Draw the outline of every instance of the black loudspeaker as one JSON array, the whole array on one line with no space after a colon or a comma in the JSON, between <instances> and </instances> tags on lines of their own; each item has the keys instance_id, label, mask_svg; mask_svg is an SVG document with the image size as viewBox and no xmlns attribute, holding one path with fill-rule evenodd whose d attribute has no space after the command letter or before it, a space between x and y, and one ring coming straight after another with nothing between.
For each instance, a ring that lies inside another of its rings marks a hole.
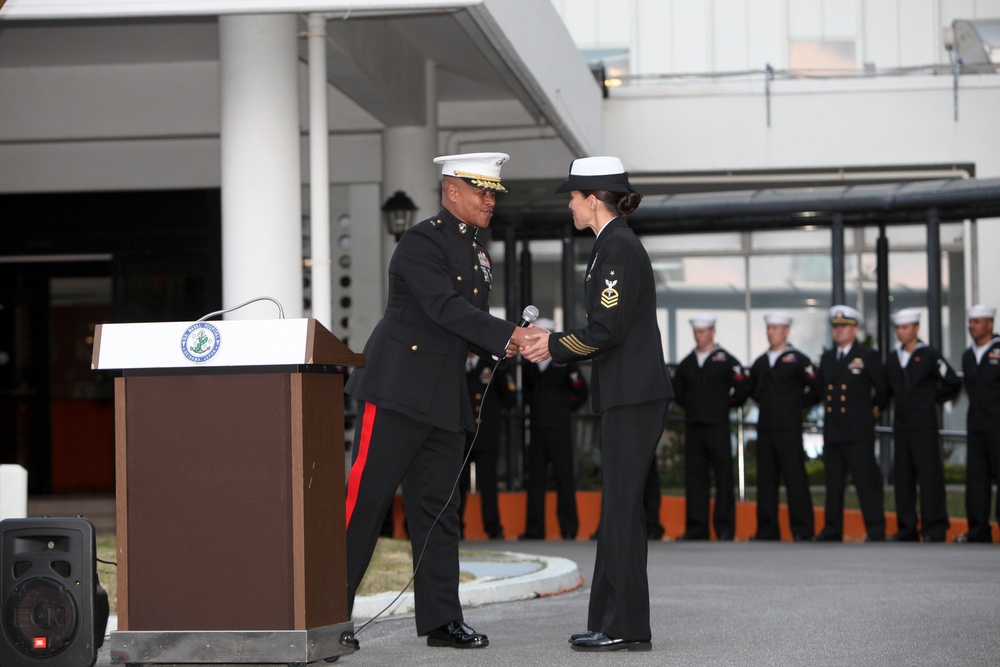
<instances>
[{"instance_id":1,"label":"black loudspeaker","mask_svg":"<svg viewBox=\"0 0 1000 667\"><path fill-rule=\"evenodd\" d=\"M4 667L91 667L96 662L98 649L103 643L109 610L107 594L100 585L96 569L96 543L94 525L84 518L40 518L36 519L7 519L0 522L0 601L2 636L0 643L0 664Z\"/></svg>"}]
</instances>

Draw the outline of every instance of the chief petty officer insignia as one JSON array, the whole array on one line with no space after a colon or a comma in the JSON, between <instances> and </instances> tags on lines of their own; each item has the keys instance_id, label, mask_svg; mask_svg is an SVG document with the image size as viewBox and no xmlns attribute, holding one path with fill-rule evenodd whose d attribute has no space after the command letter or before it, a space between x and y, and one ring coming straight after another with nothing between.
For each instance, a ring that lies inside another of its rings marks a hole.
<instances>
[{"instance_id":1,"label":"chief petty officer insignia","mask_svg":"<svg viewBox=\"0 0 1000 667\"><path fill-rule=\"evenodd\" d=\"M618 280L609 280L605 279L606 289L601 292L601 305L606 308L611 308L618 305L619 297L619 292L613 288L618 284Z\"/></svg>"}]
</instances>

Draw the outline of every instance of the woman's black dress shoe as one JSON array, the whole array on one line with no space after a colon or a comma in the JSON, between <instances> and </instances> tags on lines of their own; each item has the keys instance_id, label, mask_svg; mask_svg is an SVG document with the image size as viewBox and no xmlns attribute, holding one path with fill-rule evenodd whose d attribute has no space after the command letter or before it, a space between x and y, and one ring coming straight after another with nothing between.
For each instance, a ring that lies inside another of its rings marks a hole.
<instances>
[{"instance_id":1,"label":"woman's black dress shoe","mask_svg":"<svg viewBox=\"0 0 1000 667\"><path fill-rule=\"evenodd\" d=\"M633 651L651 651L651 641L617 639L609 637L602 632L598 632L587 637L582 638L574 642L571 646L572 650L588 652L603 652L620 650Z\"/></svg>"}]
</instances>

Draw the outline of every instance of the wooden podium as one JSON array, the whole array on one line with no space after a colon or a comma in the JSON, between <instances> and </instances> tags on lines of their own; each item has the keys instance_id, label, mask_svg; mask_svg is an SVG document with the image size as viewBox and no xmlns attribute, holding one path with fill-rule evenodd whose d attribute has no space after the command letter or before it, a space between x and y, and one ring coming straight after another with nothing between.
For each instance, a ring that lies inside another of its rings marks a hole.
<instances>
[{"instance_id":1,"label":"wooden podium","mask_svg":"<svg viewBox=\"0 0 1000 667\"><path fill-rule=\"evenodd\" d=\"M313 319L99 325L95 336L93 368L121 371L115 380L118 630L110 638L112 660L129 664L237 663L304 664L352 652L339 643L342 632L354 630L347 613L346 586L343 413L343 377L338 367L363 365L364 360Z\"/></svg>"}]
</instances>

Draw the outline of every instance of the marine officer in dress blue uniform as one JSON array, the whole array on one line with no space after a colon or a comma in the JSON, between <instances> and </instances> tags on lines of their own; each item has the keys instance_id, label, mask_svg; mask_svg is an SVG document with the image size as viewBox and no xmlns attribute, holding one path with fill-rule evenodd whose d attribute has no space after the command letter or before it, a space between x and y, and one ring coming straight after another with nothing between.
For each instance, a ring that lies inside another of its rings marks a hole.
<instances>
[{"instance_id":1,"label":"marine officer in dress blue uniform","mask_svg":"<svg viewBox=\"0 0 1000 667\"><path fill-rule=\"evenodd\" d=\"M783 311L765 314L769 349L756 360L751 367L752 397L759 407L757 423L757 530L752 540L780 540L778 516L779 498L779 482L783 479L786 487L790 531L794 541L810 540L815 533L813 505L806 471L802 432L803 412L820 401L817 384L818 372L808 357L787 342L793 317Z\"/></svg>"},{"instance_id":2,"label":"marine officer in dress blue uniform","mask_svg":"<svg viewBox=\"0 0 1000 667\"><path fill-rule=\"evenodd\" d=\"M938 432L938 404L954 399L961 390L961 380L940 353L919 340L920 309L908 308L899 311L892 316L898 343L886 360L886 372L893 401L894 483L898 531L889 537L888 541L914 541L943 542L950 524L947 512L943 461ZM919 483L920 497L919 527L917 512L917 487Z\"/></svg>"},{"instance_id":3,"label":"marine officer in dress blue uniform","mask_svg":"<svg viewBox=\"0 0 1000 667\"><path fill-rule=\"evenodd\" d=\"M674 375L674 385L677 403L684 408L685 434L684 464L686 509L685 531L677 540L709 540L709 513L712 476L715 482L715 504L711 519L718 541L732 541L735 535L735 502L732 442L730 432L730 409L742 405L751 391L750 375L735 357L714 342L716 317L710 314L699 314L689 319L697 347L679 363Z\"/></svg>"},{"instance_id":4,"label":"marine officer in dress blue uniform","mask_svg":"<svg viewBox=\"0 0 1000 667\"><path fill-rule=\"evenodd\" d=\"M382 520L400 483L416 569L414 584L416 630L432 646L475 648L488 646L488 638L465 624L458 595L459 573L458 548L460 529L457 493L453 493L462 465L467 432L476 429L464 368L470 347L483 356L499 358L515 354L528 330L488 314L488 299L493 281L491 259L476 233L490 224L497 192L507 192L500 180L500 168L510 157L501 153L477 153L434 158L442 171L442 210L403 233L389 263L387 307L365 346L366 365L354 371L344 390L358 401L358 417L346 498L348 599L350 608L374 550Z\"/></svg>"},{"instance_id":5,"label":"marine officer in dress blue uniform","mask_svg":"<svg viewBox=\"0 0 1000 667\"><path fill-rule=\"evenodd\" d=\"M829 312L835 346L822 354L820 365L820 384L824 402L824 449L823 456L826 492L825 526L814 539L818 541L843 541L843 503L848 472L853 479L860 503L867 534L866 541L885 541L884 497L882 476L874 454L876 416L887 404L887 381L883 363L876 351L855 341L864 320L860 312L846 305L834 305Z\"/></svg>"},{"instance_id":6,"label":"marine officer in dress blue uniform","mask_svg":"<svg viewBox=\"0 0 1000 667\"><path fill-rule=\"evenodd\" d=\"M965 386L969 401L967 416L967 474L965 503L968 522L968 532L956 538L955 542L992 542L992 529L990 520L992 484L1000 481L1000 337L993 331L996 308L980 304L967 308L968 328L973 343L964 353L962 359ZM996 517L1000 521L1000 493L997 497Z\"/></svg>"},{"instance_id":7,"label":"marine officer in dress blue uniform","mask_svg":"<svg viewBox=\"0 0 1000 667\"><path fill-rule=\"evenodd\" d=\"M656 315L656 290L653 270L647 252L624 219L639 205L641 195L632 187L620 159L613 157L580 158L572 162L567 180L556 191L569 193L574 225L578 230L591 229L597 236L590 256L585 284L586 326L568 332L528 334L537 341L521 353L533 363L548 358L559 364L593 359L591 393L593 410L601 415L603 490L596 559L590 598L587 631L569 637L573 651L651 650L647 569L647 541L643 495L647 474L660 440L673 391L665 367Z\"/></svg>"}]
</instances>

